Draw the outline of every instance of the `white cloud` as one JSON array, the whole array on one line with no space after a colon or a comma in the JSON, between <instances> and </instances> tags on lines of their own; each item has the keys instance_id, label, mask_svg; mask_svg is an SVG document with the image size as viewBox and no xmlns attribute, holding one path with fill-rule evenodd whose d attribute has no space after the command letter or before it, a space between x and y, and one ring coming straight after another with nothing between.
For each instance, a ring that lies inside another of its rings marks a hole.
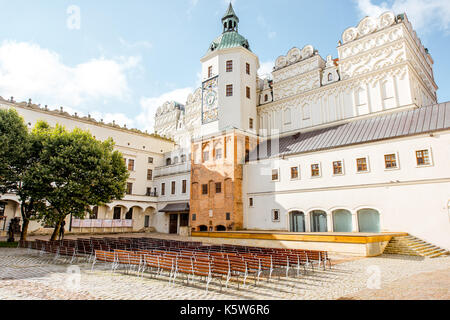
<instances>
[{"instance_id":1,"label":"white cloud","mask_svg":"<svg viewBox=\"0 0 450 320\"><path fill-rule=\"evenodd\" d=\"M168 101L175 101L185 105L189 94L193 93L194 89L190 87L173 90L163 94L157 97L145 97L141 98L140 103L142 111L140 115L136 118L136 122L139 126L141 128L150 132L154 132L154 120L157 109L161 106Z\"/></svg>"},{"instance_id":2,"label":"white cloud","mask_svg":"<svg viewBox=\"0 0 450 320\"><path fill-rule=\"evenodd\" d=\"M359 10L363 16L378 16L386 11L392 11L397 14L405 12L416 30L429 31L429 28L436 27L442 30L448 30L450 26L450 0L394 0L389 3L383 2L379 5L372 3L372 0L355 0Z\"/></svg>"},{"instance_id":3,"label":"white cloud","mask_svg":"<svg viewBox=\"0 0 450 320\"><path fill-rule=\"evenodd\" d=\"M273 70L274 64L274 62L272 61L268 61L260 64L260 67L258 71L258 75L262 78L264 79L267 78L271 78L271 74Z\"/></svg>"},{"instance_id":4,"label":"white cloud","mask_svg":"<svg viewBox=\"0 0 450 320\"><path fill-rule=\"evenodd\" d=\"M137 67L140 63L140 57L120 57L118 61L102 58L93 59L73 67L65 65L58 54L34 44L12 41L4 41L0 46L0 93L6 97L14 96L17 101L24 101L30 98L45 104L58 106L63 105L69 108L80 108L82 104L88 101L91 103L111 99L125 100L130 97L131 92L128 85L127 72Z\"/></svg>"}]
</instances>

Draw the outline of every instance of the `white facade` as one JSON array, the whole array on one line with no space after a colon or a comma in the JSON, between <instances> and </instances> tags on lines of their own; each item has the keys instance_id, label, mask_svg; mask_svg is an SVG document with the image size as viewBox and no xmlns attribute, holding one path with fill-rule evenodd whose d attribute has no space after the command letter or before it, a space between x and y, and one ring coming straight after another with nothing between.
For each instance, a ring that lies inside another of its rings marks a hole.
<instances>
[{"instance_id":1,"label":"white facade","mask_svg":"<svg viewBox=\"0 0 450 320\"><path fill-rule=\"evenodd\" d=\"M168 206L186 203L190 201L191 154L189 150L192 141L213 136L233 128L252 134L274 138L307 133L378 116L385 116L437 104L436 87L433 75L433 60L418 38L406 16L388 12L376 18L365 18L359 24L344 31L335 60L330 55L324 60L311 45L293 49L277 58L271 80L257 78L258 56L251 52L247 41L237 33L238 19L231 6L223 20L224 33L212 43L207 54L202 59L202 86L189 96L186 102L168 102L159 108L155 116L155 130L157 134L173 139L175 143L146 135L77 118L24 105L14 105L24 118L33 125L39 119L62 124L71 129L77 127L90 130L100 141L112 136L125 158L135 160L135 168L130 177L133 187L133 195L99 210L99 216L112 219L114 205L121 205L127 210L135 206L139 217L133 229L139 230L147 224L160 232L169 232L170 214L160 211ZM406 232L447 249L450 249L450 123L443 123L441 130L302 153L277 158L250 162L244 166L243 196L244 202L244 228L251 230L273 230L296 231L300 228L307 232L323 228L330 232L337 231L358 232L365 231L367 225L377 232ZM416 151L428 151L430 164L417 165ZM386 155L394 155L397 167L386 169ZM18 203L14 202L7 207L7 215L18 214ZM334 175L332 162L340 162L342 172ZM357 159L365 159L363 172L357 171ZM298 177L291 178L291 169L297 166ZM153 170L152 180L147 179L147 169ZM227 95L227 85L233 85L232 95ZM312 175L312 165L317 165L317 176ZM273 181L273 170L278 170L278 178ZM2 102L0 107L10 107L12 103ZM201 150L197 150L196 159L202 159ZM152 164L147 163L150 156L154 159ZM185 180L187 190L181 190ZM172 194L172 182L176 190ZM177 223L180 228L180 214ZM161 189L164 183L165 194Z\"/></svg>"},{"instance_id":2,"label":"white facade","mask_svg":"<svg viewBox=\"0 0 450 320\"><path fill-rule=\"evenodd\" d=\"M317 210L324 211L327 215L327 232L337 231L333 228L333 211L341 209L347 210L353 215L352 232L359 232L357 214L359 209L375 209L380 215L380 232L406 232L446 248L450 248L450 219L449 212L450 190L450 167L448 163L450 156L450 130L432 136L423 135L342 148L287 157L282 159L252 162L244 167L245 222L247 229L262 230L292 230L289 214L295 211L304 212L306 232L311 232L310 212ZM428 150L430 155L430 165L417 166L416 152L420 150ZM384 155L396 154L397 169L386 169ZM360 158L367 158L368 172L358 173L356 161ZM343 174L333 174L333 161L343 161ZM317 177L312 177L310 166L314 164L319 164L321 174ZM291 179L291 167L299 167L299 178ZM279 181L272 181L271 175L272 169L279 169ZM280 221L272 221L272 210L280 210ZM251 197L254 205L249 207Z\"/></svg>"}]
</instances>

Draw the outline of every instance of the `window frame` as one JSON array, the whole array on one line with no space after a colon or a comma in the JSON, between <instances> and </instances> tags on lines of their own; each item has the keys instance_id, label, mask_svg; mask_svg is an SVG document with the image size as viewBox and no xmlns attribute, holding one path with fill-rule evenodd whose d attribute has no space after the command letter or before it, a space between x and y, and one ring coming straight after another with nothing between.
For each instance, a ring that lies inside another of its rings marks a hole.
<instances>
[{"instance_id":1,"label":"window frame","mask_svg":"<svg viewBox=\"0 0 450 320\"><path fill-rule=\"evenodd\" d=\"M171 181L171 195L176 195L176 181Z\"/></svg>"},{"instance_id":2,"label":"window frame","mask_svg":"<svg viewBox=\"0 0 450 320\"><path fill-rule=\"evenodd\" d=\"M415 164L416 168L423 168L430 167L434 166L434 161L431 147L424 147L422 148L416 148L415 152L414 150ZM417 152L424 152L422 151L427 151L428 153L429 164L418 164Z\"/></svg>"},{"instance_id":3,"label":"window frame","mask_svg":"<svg viewBox=\"0 0 450 320\"><path fill-rule=\"evenodd\" d=\"M165 183L161 183L161 196L165 196L165 186L166 184Z\"/></svg>"},{"instance_id":4,"label":"window frame","mask_svg":"<svg viewBox=\"0 0 450 320\"><path fill-rule=\"evenodd\" d=\"M277 223L281 222L281 210L279 209L272 209L271 214L272 212L271 220L272 218L272 222L276 222ZM275 219L275 212L278 212L278 219Z\"/></svg>"},{"instance_id":5,"label":"window frame","mask_svg":"<svg viewBox=\"0 0 450 320\"><path fill-rule=\"evenodd\" d=\"M208 79L212 77L213 75L213 66L208 66Z\"/></svg>"},{"instance_id":6,"label":"window frame","mask_svg":"<svg viewBox=\"0 0 450 320\"><path fill-rule=\"evenodd\" d=\"M355 158L356 169L356 173L359 174L363 174L370 173L370 167L369 156L359 156ZM366 161L366 170L362 171L359 170L358 165L358 160L362 160L360 159L365 159Z\"/></svg>"},{"instance_id":7,"label":"window frame","mask_svg":"<svg viewBox=\"0 0 450 320\"><path fill-rule=\"evenodd\" d=\"M208 195L209 193L209 184L202 184L202 195ZM206 193L205 190L205 185L206 187Z\"/></svg>"},{"instance_id":8,"label":"window frame","mask_svg":"<svg viewBox=\"0 0 450 320\"><path fill-rule=\"evenodd\" d=\"M182 194L186 194L187 192L187 180L182 180Z\"/></svg>"},{"instance_id":9,"label":"window frame","mask_svg":"<svg viewBox=\"0 0 450 320\"><path fill-rule=\"evenodd\" d=\"M249 197L248 206L249 208L253 208L254 206L254 199L253 197Z\"/></svg>"},{"instance_id":10,"label":"window frame","mask_svg":"<svg viewBox=\"0 0 450 320\"><path fill-rule=\"evenodd\" d=\"M233 84L227 84L226 87L226 97L233 97L234 91Z\"/></svg>"},{"instance_id":11,"label":"window frame","mask_svg":"<svg viewBox=\"0 0 450 320\"><path fill-rule=\"evenodd\" d=\"M387 171L399 170L400 168L399 157L398 152L388 152L383 155L384 163L384 170ZM396 167L393 167L389 168L388 169L386 160L387 161L386 157L388 156L392 156L392 154L395 158L395 161Z\"/></svg>"},{"instance_id":12,"label":"window frame","mask_svg":"<svg viewBox=\"0 0 450 320\"><path fill-rule=\"evenodd\" d=\"M215 194L222 194L223 192L222 183L220 182L216 182L215 185Z\"/></svg>"},{"instance_id":13,"label":"window frame","mask_svg":"<svg viewBox=\"0 0 450 320\"><path fill-rule=\"evenodd\" d=\"M127 182L126 196L127 195L133 195L133 183L131 182Z\"/></svg>"},{"instance_id":14,"label":"window frame","mask_svg":"<svg viewBox=\"0 0 450 320\"><path fill-rule=\"evenodd\" d=\"M153 169L147 169L147 181L153 181Z\"/></svg>"},{"instance_id":15,"label":"window frame","mask_svg":"<svg viewBox=\"0 0 450 320\"><path fill-rule=\"evenodd\" d=\"M332 161L332 168L333 176L341 176L345 175L345 170L344 161L343 159L341 160L336 160ZM335 173L335 168L334 164L338 162L342 163L341 164L341 173Z\"/></svg>"},{"instance_id":16,"label":"window frame","mask_svg":"<svg viewBox=\"0 0 450 320\"><path fill-rule=\"evenodd\" d=\"M229 73L233 72L233 60L227 60L226 63L226 72Z\"/></svg>"},{"instance_id":17,"label":"window frame","mask_svg":"<svg viewBox=\"0 0 450 320\"><path fill-rule=\"evenodd\" d=\"M247 86L246 87L246 97L247 99L251 99L251 88Z\"/></svg>"},{"instance_id":18,"label":"window frame","mask_svg":"<svg viewBox=\"0 0 450 320\"><path fill-rule=\"evenodd\" d=\"M251 75L251 67L250 63L246 63L246 73L247 75Z\"/></svg>"},{"instance_id":19,"label":"window frame","mask_svg":"<svg viewBox=\"0 0 450 320\"><path fill-rule=\"evenodd\" d=\"M293 181L300 180L300 166L291 166L290 169L290 180ZM292 175L293 171L292 171L295 167L297 171L297 177L294 178Z\"/></svg>"},{"instance_id":20,"label":"window frame","mask_svg":"<svg viewBox=\"0 0 450 320\"><path fill-rule=\"evenodd\" d=\"M321 162L314 162L310 164L310 175L311 179L317 179L322 177L322 169ZM313 166L317 166L316 165L318 166L318 175L313 175Z\"/></svg>"},{"instance_id":21,"label":"window frame","mask_svg":"<svg viewBox=\"0 0 450 320\"><path fill-rule=\"evenodd\" d=\"M128 159L127 170L131 172L135 172L135 159L130 159L130 158ZM131 164L131 168L130 170L130 166Z\"/></svg>"},{"instance_id":22,"label":"window frame","mask_svg":"<svg viewBox=\"0 0 450 320\"><path fill-rule=\"evenodd\" d=\"M279 182L280 180L280 170L279 168L275 168L275 169L272 169L271 177L271 181L274 182ZM277 172L277 179L273 179L274 177L274 171L276 170Z\"/></svg>"}]
</instances>

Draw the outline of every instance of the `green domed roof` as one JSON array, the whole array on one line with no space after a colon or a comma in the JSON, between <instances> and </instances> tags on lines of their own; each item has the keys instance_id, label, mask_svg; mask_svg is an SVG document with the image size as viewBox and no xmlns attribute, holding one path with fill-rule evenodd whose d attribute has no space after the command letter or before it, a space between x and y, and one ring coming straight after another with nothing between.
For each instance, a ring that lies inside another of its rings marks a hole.
<instances>
[{"instance_id":1,"label":"green domed roof","mask_svg":"<svg viewBox=\"0 0 450 320\"><path fill-rule=\"evenodd\" d=\"M232 4L230 3L227 11L222 19L223 33L212 42L209 47L208 53L219 50L238 47L242 47L251 51L249 45L248 40L242 36L238 33L238 29L239 19L235 13Z\"/></svg>"},{"instance_id":2,"label":"green domed roof","mask_svg":"<svg viewBox=\"0 0 450 320\"><path fill-rule=\"evenodd\" d=\"M225 32L215 39L211 44L209 48L208 53L219 50L237 47L242 47L247 49L251 52L248 41L245 37L241 36L238 32L234 31L228 31L230 32Z\"/></svg>"}]
</instances>

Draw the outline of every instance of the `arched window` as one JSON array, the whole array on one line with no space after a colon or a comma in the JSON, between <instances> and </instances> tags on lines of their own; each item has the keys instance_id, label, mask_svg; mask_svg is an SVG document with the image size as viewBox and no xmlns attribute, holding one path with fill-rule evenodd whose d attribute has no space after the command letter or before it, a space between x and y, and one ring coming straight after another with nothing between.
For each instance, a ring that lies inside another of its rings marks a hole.
<instances>
[{"instance_id":1,"label":"arched window","mask_svg":"<svg viewBox=\"0 0 450 320\"><path fill-rule=\"evenodd\" d=\"M380 215L378 211L373 209L363 209L358 211L358 218L359 230L360 232L375 233L379 233L380 231Z\"/></svg>"},{"instance_id":2,"label":"arched window","mask_svg":"<svg viewBox=\"0 0 450 320\"><path fill-rule=\"evenodd\" d=\"M169 166L171 165L171 159L169 158L167 159L166 160L166 165Z\"/></svg>"},{"instance_id":3,"label":"arched window","mask_svg":"<svg viewBox=\"0 0 450 320\"><path fill-rule=\"evenodd\" d=\"M269 101L268 100L268 94L265 94L264 99L265 102Z\"/></svg>"},{"instance_id":4,"label":"arched window","mask_svg":"<svg viewBox=\"0 0 450 320\"><path fill-rule=\"evenodd\" d=\"M332 73L329 73L328 76L328 80L329 82L333 81L333 77Z\"/></svg>"},{"instance_id":5,"label":"arched window","mask_svg":"<svg viewBox=\"0 0 450 320\"><path fill-rule=\"evenodd\" d=\"M333 218L334 232L352 232L352 215L350 211L342 209L337 210L333 211Z\"/></svg>"}]
</instances>

